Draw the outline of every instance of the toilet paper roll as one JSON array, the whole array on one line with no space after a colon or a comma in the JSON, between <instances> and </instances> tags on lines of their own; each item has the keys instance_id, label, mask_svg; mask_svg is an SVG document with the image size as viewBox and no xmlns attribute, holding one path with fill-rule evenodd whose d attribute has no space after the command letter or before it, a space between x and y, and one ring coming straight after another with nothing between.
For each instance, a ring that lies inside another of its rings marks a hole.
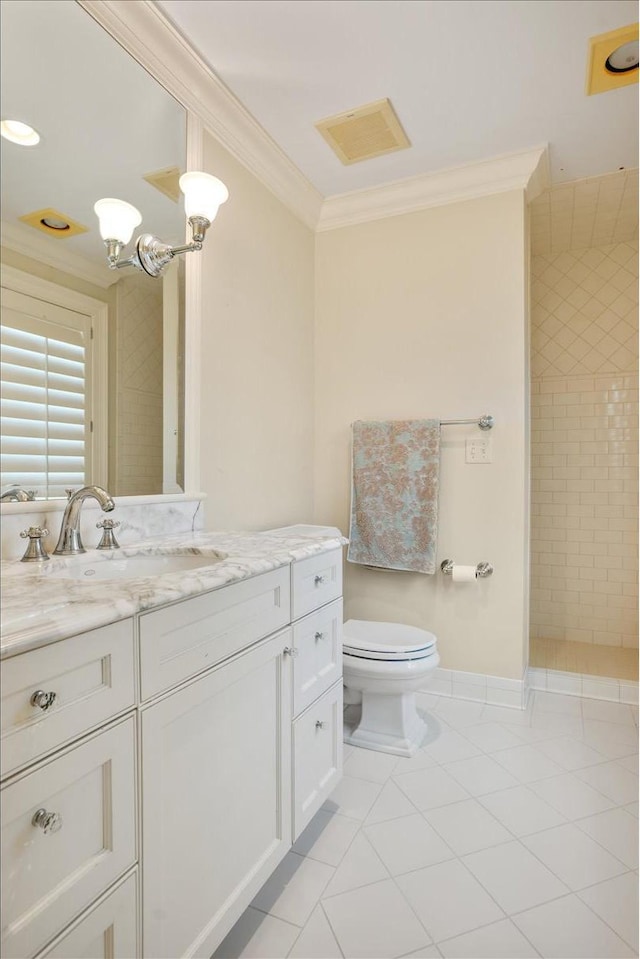
<instances>
[{"instance_id":1,"label":"toilet paper roll","mask_svg":"<svg viewBox=\"0 0 640 959\"><path fill-rule=\"evenodd\" d=\"M464 583L476 583L476 567L468 565L460 565L454 564L452 574L452 578L453 582Z\"/></svg>"}]
</instances>

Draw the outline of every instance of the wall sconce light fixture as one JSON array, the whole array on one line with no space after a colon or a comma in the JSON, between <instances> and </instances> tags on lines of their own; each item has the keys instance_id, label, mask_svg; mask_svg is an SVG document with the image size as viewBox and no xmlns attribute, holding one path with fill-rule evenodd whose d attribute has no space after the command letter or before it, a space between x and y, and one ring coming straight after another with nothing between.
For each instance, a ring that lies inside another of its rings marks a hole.
<instances>
[{"instance_id":1,"label":"wall sconce light fixture","mask_svg":"<svg viewBox=\"0 0 640 959\"><path fill-rule=\"evenodd\" d=\"M170 246L151 234L140 234L135 243L135 252L126 259L120 259L121 252L131 239L134 229L143 221L140 212L132 205L122 200L106 198L97 201L93 208L98 217L100 232L106 246L109 268L116 269L131 266L154 277L160 276L167 265L176 255L201 250L207 230L215 218L220 205L228 199L229 194L226 186L218 178L202 172L187 172L180 177L179 184L185 198L185 210L191 230L191 243L179 246Z\"/></svg>"}]
</instances>

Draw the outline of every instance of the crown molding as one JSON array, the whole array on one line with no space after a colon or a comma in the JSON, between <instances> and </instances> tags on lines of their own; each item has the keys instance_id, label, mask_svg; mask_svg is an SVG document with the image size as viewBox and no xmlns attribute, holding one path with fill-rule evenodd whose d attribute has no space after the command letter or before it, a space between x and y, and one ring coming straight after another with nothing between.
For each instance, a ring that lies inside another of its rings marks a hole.
<instances>
[{"instance_id":1,"label":"crown molding","mask_svg":"<svg viewBox=\"0 0 640 959\"><path fill-rule=\"evenodd\" d=\"M103 27L188 110L194 113L227 150L262 182L290 211L311 228L315 230L322 204L322 196L285 154L242 104L221 81L151 0L76 0L80 5Z\"/></svg>"},{"instance_id":2,"label":"crown molding","mask_svg":"<svg viewBox=\"0 0 640 959\"><path fill-rule=\"evenodd\" d=\"M525 191L528 203L547 187L549 178L546 146L506 155L475 163L396 181L376 187L328 197L322 205L317 231L321 232L393 216L401 215L448 204L514 190Z\"/></svg>"},{"instance_id":3,"label":"crown molding","mask_svg":"<svg viewBox=\"0 0 640 959\"><path fill-rule=\"evenodd\" d=\"M63 245L64 239L56 240L46 239L40 236L33 229L2 221L0 225L0 243L2 247L33 259L53 268L104 289L109 287L119 279L108 267L105 260L104 266L71 251Z\"/></svg>"}]
</instances>

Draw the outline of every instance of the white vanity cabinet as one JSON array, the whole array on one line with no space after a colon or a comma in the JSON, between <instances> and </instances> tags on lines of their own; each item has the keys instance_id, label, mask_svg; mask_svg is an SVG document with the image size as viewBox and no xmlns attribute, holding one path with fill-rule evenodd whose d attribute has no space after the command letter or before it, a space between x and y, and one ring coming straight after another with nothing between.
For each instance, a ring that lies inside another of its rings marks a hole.
<instances>
[{"instance_id":1,"label":"white vanity cabinet","mask_svg":"<svg viewBox=\"0 0 640 959\"><path fill-rule=\"evenodd\" d=\"M341 775L342 711L342 551L337 549L139 614L135 617L8 658L3 664L2 905L2 955L10 959L174 959L179 956L210 957L332 790ZM55 694L49 704L36 693Z\"/></svg>"}]
</instances>

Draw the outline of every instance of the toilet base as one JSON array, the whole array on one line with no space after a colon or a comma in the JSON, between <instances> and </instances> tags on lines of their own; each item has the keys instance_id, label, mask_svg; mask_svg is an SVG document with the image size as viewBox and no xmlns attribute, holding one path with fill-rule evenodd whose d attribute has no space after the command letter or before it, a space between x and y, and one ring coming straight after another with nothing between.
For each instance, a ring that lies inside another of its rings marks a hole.
<instances>
[{"instance_id":1,"label":"toilet base","mask_svg":"<svg viewBox=\"0 0 640 959\"><path fill-rule=\"evenodd\" d=\"M404 757L411 757L417 752L425 738L428 727L417 711L414 692L391 695L378 694L362 691L362 713L358 725L350 731L345 730L344 742L348 744Z\"/></svg>"}]
</instances>

